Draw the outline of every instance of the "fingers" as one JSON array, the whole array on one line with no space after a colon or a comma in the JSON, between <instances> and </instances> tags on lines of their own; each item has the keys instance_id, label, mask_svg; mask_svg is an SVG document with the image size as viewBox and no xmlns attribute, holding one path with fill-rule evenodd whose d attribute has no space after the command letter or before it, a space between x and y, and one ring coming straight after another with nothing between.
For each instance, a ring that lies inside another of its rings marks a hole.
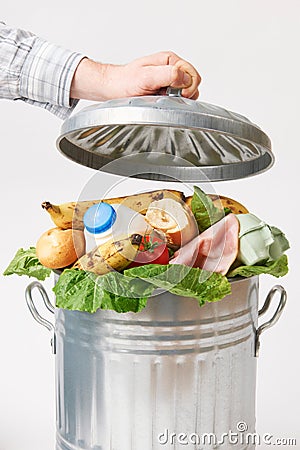
<instances>
[{"instance_id":1,"label":"fingers","mask_svg":"<svg viewBox=\"0 0 300 450\"><path fill-rule=\"evenodd\" d=\"M149 93L160 90L163 88L170 86L181 88L191 84L191 77L187 74L179 70L174 66L164 65L159 66L147 66L142 68L142 77L140 77L140 89L149 92ZM136 78L138 79L138 74Z\"/></svg>"},{"instance_id":2,"label":"fingers","mask_svg":"<svg viewBox=\"0 0 300 450\"><path fill-rule=\"evenodd\" d=\"M199 97L198 87L201 81L201 77L193 66L185 61L179 60L173 67L172 74L172 78L170 82L170 86L180 88L182 89L182 96L189 98L196 99Z\"/></svg>"},{"instance_id":3,"label":"fingers","mask_svg":"<svg viewBox=\"0 0 300 450\"><path fill-rule=\"evenodd\" d=\"M174 53L170 51L162 51L164 52L160 52L139 58L134 61L137 65L148 66L154 65L155 66L171 65L175 65L175 63L181 59L179 56Z\"/></svg>"},{"instance_id":4,"label":"fingers","mask_svg":"<svg viewBox=\"0 0 300 450\"><path fill-rule=\"evenodd\" d=\"M193 65L179 57L179 56L172 52L160 52L155 54L136 59L133 64L140 67L149 68L147 77L146 75L147 89L150 91L155 89L159 89L163 87L170 86L183 89L182 94L183 96L195 99L198 98L199 94L198 87L201 81L201 77L200 75ZM159 70L151 70L151 69L159 68ZM171 71L168 69L171 67Z\"/></svg>"},{"instance_id":5,"label":"fingers","mask_svg":"<svg viewBox=\"0 0 300 450\"><path fill-rule=\"evenodd\" d=\"M179 73L183 72L187 74L190 78L190 83L186 84L183 85L182 95L186 97L191 98L195 95L201 80L200 74L197 71L191 64L186 61L181 59L175 63L175 67ZM176 87L176 86L172 84L172 86ZM187 79L187 77L184 78Z\"/></svg>"},{"instance_id":6,"label":"fingers","mask_svg":"<svg viewBox=\"0 0 300 450\"><path fill-rule=\"evenodd\" d=\"M199 90L197 89L195 93L191 96L189 98L193 100L197 100L198 99L200 94L199 95Z\"/></svg>"},{"instance_id":7,"label":"fingers","mask_svg":"<svg viewBox=\"0 0 300 450\"><path fill-rule=\"evenodd\" d=\"M139 69L141 76L137 74L135 78L140 80L139 87L141 92L145 91L148 93L156 92L169 86L182 89L183 96L192 98L193 97L198 98L199 95L198 90L198 80L195 76L190 74L176 66L166 65L161 66L147 66Z\"/></svg>"}]
</instances>

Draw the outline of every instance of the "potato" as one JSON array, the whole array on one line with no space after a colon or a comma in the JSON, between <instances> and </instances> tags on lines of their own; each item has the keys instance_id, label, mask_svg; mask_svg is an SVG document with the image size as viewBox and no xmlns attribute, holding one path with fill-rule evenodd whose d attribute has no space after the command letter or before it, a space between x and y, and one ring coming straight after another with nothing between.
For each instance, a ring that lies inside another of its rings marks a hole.
<instances>
[{"instance_id":1,"label":"potato","mask_svg":"<svg viewBox=\"0 0 300 450\"><path fill-rule=\"evenodd\" d=\"M85 253L85 239L83 231L68 229L64 230L59 228L52 228L41 235L36 245L36 252L39 260L44 266L52 269L56 269L66 267L73 263Z\"/></svg>"}]
</instances>

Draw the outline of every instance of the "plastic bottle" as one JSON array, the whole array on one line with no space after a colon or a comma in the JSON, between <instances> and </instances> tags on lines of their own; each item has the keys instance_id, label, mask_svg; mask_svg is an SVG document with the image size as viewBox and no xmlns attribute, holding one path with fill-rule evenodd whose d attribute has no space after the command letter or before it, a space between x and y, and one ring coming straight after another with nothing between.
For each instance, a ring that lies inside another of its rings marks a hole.
<instances>
[{"instance_id":1,"label":"plastic bottle","mask_svg":"<svg viewBox=\"0 0 300 450\"><path fill-rule=\"evenodd\" d=\"M149 227L143 216L137 212L121 204L117 204L113 206L104 202L91 206L86 212L83 219L85 230L84 230L86 241L86 252L88 252L94 248L103 244L107 241L113 238L117 238L122 235L130 235L136 233L145 234Z\"/></svg>"}]
</instances>

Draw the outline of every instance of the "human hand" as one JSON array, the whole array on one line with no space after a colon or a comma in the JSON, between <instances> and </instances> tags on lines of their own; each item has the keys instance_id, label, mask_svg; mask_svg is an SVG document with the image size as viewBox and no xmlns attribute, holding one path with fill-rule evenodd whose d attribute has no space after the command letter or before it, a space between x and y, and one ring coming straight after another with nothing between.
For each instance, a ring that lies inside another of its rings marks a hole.
<instances>
[{"instance_id":1,"label":"human hand","mask_svg":"<svg viewBox=\"0 0 300 450\"><path fill-rule=\"evenodd\" d=\"M198 87L201 81L201 77L195 68L188 62L182 59L173 52L160 52L155 54L137 59L125 65L115 65L99 63L86 58L80 62L74 75L71 87L71 98L83 99L101 101L116 98L157 94L169 86L182 89L182 96L196 100L199 95Z\"/></svg>"}]
</instances>

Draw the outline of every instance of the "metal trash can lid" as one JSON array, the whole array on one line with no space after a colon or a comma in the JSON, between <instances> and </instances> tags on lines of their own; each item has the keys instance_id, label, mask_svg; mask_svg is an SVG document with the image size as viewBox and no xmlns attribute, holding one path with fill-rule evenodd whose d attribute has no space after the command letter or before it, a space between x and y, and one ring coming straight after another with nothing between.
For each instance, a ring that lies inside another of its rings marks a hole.
<instances>
[{"instance_id":1,"label":"metal trash can lid","mask_svg":"<svg viewBox=\"0 0 300 450\"><path fill-rule=\"evenodd\" d=\"M181 97L180 90L169 88L166 95L125 98L103 102L83 109L69 118L63 123L60 136L57 141L58 149L70 159L83 165L119 175L154 180L192 182L229 180L244 178L267 170L274 162L270 139L260 128L241 115L214 105Z\"/></svg>"}]
</instances>

